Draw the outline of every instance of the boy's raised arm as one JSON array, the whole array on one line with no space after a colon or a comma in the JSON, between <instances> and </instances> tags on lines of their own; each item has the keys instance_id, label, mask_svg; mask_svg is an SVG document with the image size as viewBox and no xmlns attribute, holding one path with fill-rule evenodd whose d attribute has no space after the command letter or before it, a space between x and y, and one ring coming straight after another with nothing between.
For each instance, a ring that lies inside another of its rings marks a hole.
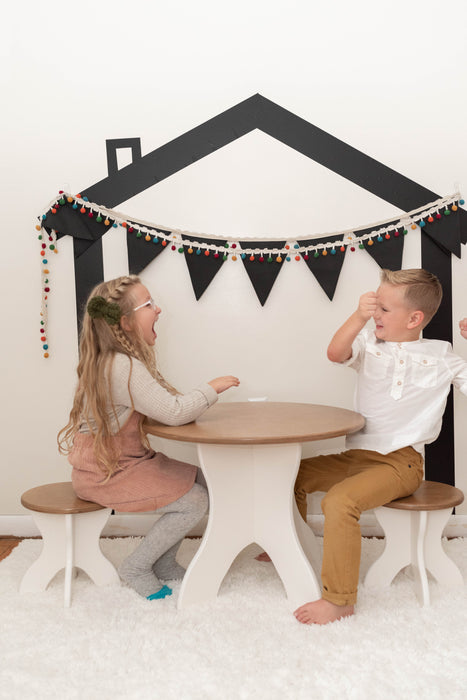
<instances>
[{"instance_id":1,"label":"boy's raised arm","mask_svg":"<svg viewBox=\"0 0 467 700\"><path fill-rule=\"evenodd\" d=\"M357 309L338 330L333 337L328 347L327 354L328 359L334 362L344 362L352 356L352 344L356 337L376 311L377 299L375 292L367 292L360 297Z\"/></svg>"}]
</instances>

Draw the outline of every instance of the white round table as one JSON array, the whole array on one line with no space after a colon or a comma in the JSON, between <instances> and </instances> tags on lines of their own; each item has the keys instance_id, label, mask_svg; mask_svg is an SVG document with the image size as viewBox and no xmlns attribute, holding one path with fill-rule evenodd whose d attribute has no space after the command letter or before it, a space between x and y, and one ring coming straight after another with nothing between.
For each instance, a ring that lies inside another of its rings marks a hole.
<instances>
[{"instance_id":1,"label":"white round table","mask_svg":"<svg viewBox=\"0 0 467 700\"><path fill-rule=\"evenodd\" d=\"M176 427L150 421L145 422L144 429L150 434L171 440L196 443L200 464L207 482L210 500L208 524L200 546L189 566L183 580L178 601L178 608L215 598L225 575L236 556L249 544L256 543L268 553L284 585L290 606L294 609L307 602L321 597L319 578L310 562L314 561L318 571L319 551L313 533L299 515L294 496L294 485L300 462L302 443L345 435L360 430L364 424L362 416L350 410L321 405L265 401L261 402L217 403L194 422Z\"/></svg>"}]
</instances>

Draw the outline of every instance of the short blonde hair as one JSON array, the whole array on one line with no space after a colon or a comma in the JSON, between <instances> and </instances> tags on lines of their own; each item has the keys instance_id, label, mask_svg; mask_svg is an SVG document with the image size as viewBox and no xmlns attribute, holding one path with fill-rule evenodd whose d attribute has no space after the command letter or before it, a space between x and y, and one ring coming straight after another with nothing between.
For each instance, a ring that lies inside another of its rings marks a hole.
<instances>
[{"instance_id":1,"label":"short blonde hair","mask_svg":"<svg viewBox=\"0 0 467 700\"><path fill-rule=\"evenodd\" d=\"M424 315L423 328L429 323L439 308L442 298L443 292L441 284L435 275L423 269L409 269L393 271L386 269L381 269L381 283L396 286L405 286L404 301L410 309L423 311Z\"/></svg>"}]
</instances>

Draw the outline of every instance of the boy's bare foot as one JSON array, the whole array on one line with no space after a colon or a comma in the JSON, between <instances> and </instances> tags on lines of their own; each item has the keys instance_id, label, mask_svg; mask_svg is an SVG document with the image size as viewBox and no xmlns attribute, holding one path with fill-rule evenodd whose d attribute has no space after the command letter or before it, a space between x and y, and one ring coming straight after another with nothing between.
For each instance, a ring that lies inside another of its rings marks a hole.
<instances>
[{"instance_id":1,"label":"boy's bare foot","mask_svg":"<svg viewBox=\"0 0 467 700\"><path fill-rule=\"evenodd\" d=\"M254 558L257 560L263 562L271 562L271 558L269 556L266 552L263 552L261 553Z\"/></svg>"},{"instance_id":2,"label":"boy's bare foot","mask_svg":"<svg viewBox=\"0 0 467 700\"><path fill-rule=\"evenodd\" d=\"M320 599L306 604L297 609L294 613L297 620L304 624L318 624L323 625L354 614L354 605L344 606L340 606L324 599Z\"/></svg>"}]
</instances>

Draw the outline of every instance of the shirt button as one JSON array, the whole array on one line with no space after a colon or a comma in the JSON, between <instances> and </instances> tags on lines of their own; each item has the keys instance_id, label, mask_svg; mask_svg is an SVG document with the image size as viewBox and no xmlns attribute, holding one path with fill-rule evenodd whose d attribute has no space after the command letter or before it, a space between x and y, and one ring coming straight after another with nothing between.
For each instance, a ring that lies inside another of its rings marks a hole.
<instances>
[{"instance_id":1,"label":"shirt button","mask_svg":"<svg viewBox=\"0 0 467 700\"><path fill-rule=\"evenodd\" d=\"M400 364L403 364L405 362L402 360L400 360Z\"/></svg>"},{"instance_id":2,"label":"shirt button","mask_svg":"<svg viewBox=\"0 0 467 700\"><path fill-rule=\"evenodd\" d=\"M398 381L397 384L399 386L403 383L400 381Z\"/></svg>"},{"instance_id":3,"label":"shirt button","mask_svg":"<svg viewBox=\"0 0 467 700\"><path fill-rule=\"evenodd\" d=\"M423 361L423 364L427 364L427 360L425 358Z\"/></svg>"},{"instance_id":4,"label":"shirt button","mask_svg":"<svg viewBox=\"0 0 467 700\"><path fill-rule=\"evenodd\" d=\"M381 356L381 352L378 351L376 354L377 356Z\"/></svg>"}]
</instances>

